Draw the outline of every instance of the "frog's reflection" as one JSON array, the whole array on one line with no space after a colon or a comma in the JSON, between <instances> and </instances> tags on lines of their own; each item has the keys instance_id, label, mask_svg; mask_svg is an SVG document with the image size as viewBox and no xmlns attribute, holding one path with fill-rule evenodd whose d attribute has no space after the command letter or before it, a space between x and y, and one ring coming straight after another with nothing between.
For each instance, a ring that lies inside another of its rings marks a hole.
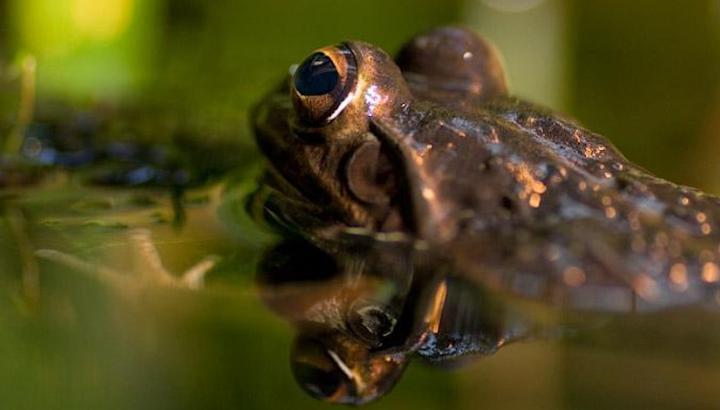
<instances>
[{"instance_id":1,"label":"frog's reflection","mask_svg":"<svg viewBox=\"0 0 720 410\"><path fill-rule=\"evenodd\" d=\"M331 253L298 239L289 239L267 252L260 265L259 284L263 299L270 308L295 326L297 333L291 356L291 366L294 376L303 389L316 398L338 403L359 404L371 401L387 393L400 378L411 356L443 366L457 366L471 358L491 354L506 343L529 337L536 332L520 314L511 312L478 286L467 280L447 272L441 262L427 254L402 243L353 245L343 249L334 248Z\"/></svg>"}]
</instances>

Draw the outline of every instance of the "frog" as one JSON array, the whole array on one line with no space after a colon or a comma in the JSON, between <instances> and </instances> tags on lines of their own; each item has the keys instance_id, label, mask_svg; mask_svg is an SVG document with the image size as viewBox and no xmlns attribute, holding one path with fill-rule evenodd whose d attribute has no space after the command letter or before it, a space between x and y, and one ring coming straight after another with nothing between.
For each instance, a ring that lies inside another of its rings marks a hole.
<instances>
[{"instance_id":1,"label":"frog","mask_svg":"<svg viewBox=\"0 0 720 410\"><path fill-rule=\"evenodd\" d=\"M367 234L382 238L401 236L450 259L458 269L479 278L491 289L510 292L522 297L551 296L558 304L574 302L572 291L588 286L627 285L628 297L620 305L604 306L588 300L585 308L648 309L703 300L715 306L720 236L720 197L658 178L626 159L607 138L581 127L576 121L509 95L500 57L491 44L466 28L444 27L417 36L401 49L396 62L380 49L364 42L347 42L317 50L296 69L290 81L267 96L254 110L253 118L257 143L267 160L267 173L249 206L254 215L284 230L325 242L336 241L345 234ZM543 295L553 280L564 284L566 292Z\"/></svg>"},{"instance_id":2,"label":"frog","mask_svg":"<svg viewBox=\"0 0 720 410\"><path fill-rule=\"evenodd\" d=\"M418 34L401 47L395 58L376 46L360 41L348 41L316 50L291 70L287 79L269 93L253 108L252 117L256 142L266 161L266 171L247 205L251 215L289 237L299 237L330 253L351 243L405 244L411 256L433 259L436 271L520 303L537 303L558 309L616 314L640 314L690 306L716 312L720 302L720 200L717 196L667 181L631 162L605 137L584 127L576 120L510 94L501 55L490 42L466 27L444 26ZM360 370L353 361L330 355L330 342L320 340L320 350L346 378L342 393L304 386L313 396L331 401L359 403L379 395L358 393L368 377L383 380L380 374L396 374L398 366L379 366L379 361L393 362L392 352L374 346L374 365ZM501 336L486 350L493 353L507 342ZM443 285L432 287L441 306ZM363 266L360 260L350 266Z\"/></svg>"}]
</instances>

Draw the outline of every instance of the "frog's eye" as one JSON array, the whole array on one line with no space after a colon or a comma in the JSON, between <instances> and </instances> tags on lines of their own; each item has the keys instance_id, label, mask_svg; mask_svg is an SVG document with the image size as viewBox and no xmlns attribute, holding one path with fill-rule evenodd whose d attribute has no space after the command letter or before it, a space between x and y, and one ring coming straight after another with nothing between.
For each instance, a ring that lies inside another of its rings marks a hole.
<instances>
[{"instance_id":1,"label":"frog's eye","mask_svg":"<svg viewBox=\"0 0 720 410\"><path fill-rule=\"evenodd\" d=\"M342 44L336 47L326 48L314 53L298 66L293 76L291 85L294 105L301 120L311 126L317 126L325 124L336 118L343 110L351 100L357 77L356 61L353 53L347 45Z\"/></svg>"}]
</instances>

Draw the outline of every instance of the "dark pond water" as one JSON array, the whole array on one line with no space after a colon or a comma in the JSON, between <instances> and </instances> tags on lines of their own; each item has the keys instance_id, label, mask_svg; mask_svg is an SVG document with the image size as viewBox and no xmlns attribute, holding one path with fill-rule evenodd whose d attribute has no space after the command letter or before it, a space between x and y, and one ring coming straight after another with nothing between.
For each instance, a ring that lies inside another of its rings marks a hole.
<instances>
[{"instance_id":1,"label":"dark pond water","mask_svg":"<svg viewBox=\"0 0 720 410\"><path fill-rule=\"evenodd\" d=\"M317 353L317 339L343 353L347 363L373 364L377 376L365 394L384 396L368 407L402 409L712 408L720 403L720 318L692 307L640 316L606 316L555 310L542 304L523 305L522 312L544 323L533 339L509 344L493 355L483 350L450 362L433 363L399 349L371 363L362 348L326 329L300 327L297 322L320 311L362 312L354 326L372 322L378 330L399 319L372 309L371 300L402 317L399 301L413 300L411 312L431 312L439 285L429 278L407 294L406 266L383 265L382 275L359 275L398 251L382 244L359 255L330 254L300 242L286 242L254 223L245 213L243 200L255 187L261 164L247 125L249 108L310 50L350 37L371 41L393 52L416 31L442 23L463 22L490 35L504 52L515 92L578 117L592 128L606 134L633 160L670 179L720 193L720 170L714 154L720 146L720 3L696 0L679 5L671 1L444 1L434 0L392 1L228 2L107 0L103 8L88 0L0 0L0 134L3 144L0 186L0 409L328 408L299 387L296 378L316 396L338 391L341 376L318 372L328 358ZM456 313L460 329L484 329L502 320L484 313L483 292L476 284L447 282L441 294L469 311ZM195 279L208 267L203 286ZM326 324L339 320L327 314Z\"/></svg>"}]
</instances>

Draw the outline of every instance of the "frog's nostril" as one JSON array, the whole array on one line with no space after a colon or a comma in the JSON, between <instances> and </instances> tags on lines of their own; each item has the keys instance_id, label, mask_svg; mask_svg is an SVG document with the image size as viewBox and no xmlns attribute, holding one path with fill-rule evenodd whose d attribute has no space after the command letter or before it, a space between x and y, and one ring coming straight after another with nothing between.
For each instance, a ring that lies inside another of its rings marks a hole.
<instances>
[{"instance_id":1,"label":"frog's nostril","mask_svg":"<svg viewBox=\"0 0 720 410\"><path fill-rule=\"evenodd\" d=\"M309 144L320 144L326 141L323 135L319 133L300 130L293 130L291 133L292 136L297 139L304 143Z\"/></svg>"},{"instance_id":2,"label":"frog's nostril","mask_svg":"<svg viewBox=\"0 0 720 410\"><path fill-rule=\"evenodd\" d=\"M335 89L339 81L339 76L337 68L331 59L325 53L317 52L306 59L297 69L294 76L294 84L297 91L301 94L307 96L316 96L328 94Z\"/></svg>"}]
</instances>

